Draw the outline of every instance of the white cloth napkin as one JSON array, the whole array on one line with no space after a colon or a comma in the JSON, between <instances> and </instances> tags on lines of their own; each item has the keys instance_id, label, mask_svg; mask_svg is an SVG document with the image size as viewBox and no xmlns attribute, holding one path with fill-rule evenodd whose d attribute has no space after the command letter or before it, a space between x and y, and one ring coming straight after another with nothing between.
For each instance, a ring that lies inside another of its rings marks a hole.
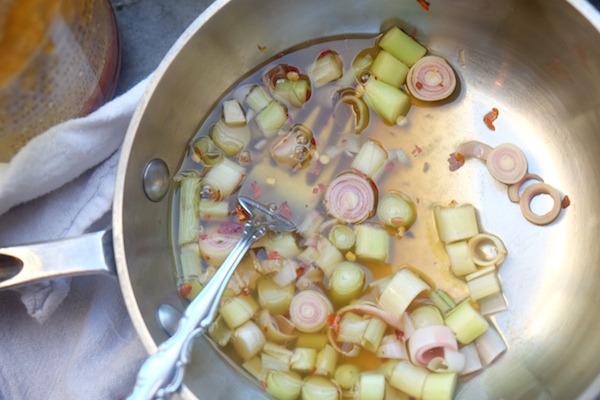
<instances>
[{"instance_id":1,"label":"white cloth napkin","mask_svg":"<svg viewBox=\"0 0 600 400\"><path fill-rule=\"evenodd\" d=\"M0 290L0 399L123 399L133 388L135 373L146 355L128 316L116 279L96 276L57 280L23 287L16 292ZM86 117L65 122L50 129L29 142L9 163L0 165L0 248L15 245L79 235L87 230L98 220L107 220L106 215L111 209L119 148L134 110L146 86L147 79Z\"/></svg>"}]
</instances>

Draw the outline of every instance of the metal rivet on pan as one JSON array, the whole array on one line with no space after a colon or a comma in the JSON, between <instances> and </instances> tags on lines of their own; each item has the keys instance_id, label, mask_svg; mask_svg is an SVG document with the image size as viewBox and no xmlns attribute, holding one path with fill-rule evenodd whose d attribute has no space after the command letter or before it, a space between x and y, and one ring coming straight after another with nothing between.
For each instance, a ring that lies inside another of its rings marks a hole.
<instances>
[{"instance_id":1,"label":"metal rivet on pan","mask_svg":"<svg viewBox=\"0 0 600 400\"><path fill-rule=\"evenodd\" d=\"M170 173L167 165L162 159L152 159L146 166L143 176L143 185L146 196L153 202L158 202L165 196L168 191L170 183Z\"/></svg>"}]
</instances>

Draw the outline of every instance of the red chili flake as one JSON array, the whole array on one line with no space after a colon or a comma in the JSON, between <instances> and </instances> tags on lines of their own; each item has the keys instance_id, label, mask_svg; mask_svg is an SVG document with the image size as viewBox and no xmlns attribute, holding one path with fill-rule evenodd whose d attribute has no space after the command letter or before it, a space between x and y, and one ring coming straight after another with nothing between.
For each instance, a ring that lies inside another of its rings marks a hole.
<instances>
[{"instance_id":1,"label":"red chili flake","mask_svg":"<svg viewBox=\"0 0 600 400\"><path fill-rule=\"evenodd\" d=\"M423 88L423 84L419 81L417 81L415 85L418 90L421 90Z\"/></svg>"},{"instance_id":2,"label":"red chili flake","mask_svg":"<svg viewBox=\"0 0 600 400\"><path fill-rule=\"evenodd\" d=\"M334 331L335 333L339 333L340 326L339 328L339 326L340 318L337 313L332 313L327 316L327 324L329 325L330 329Z\"/></svg>"},{"instance_id":3,"label":"red chili flake","mask_svg":"<svg viewBox=\"0 0 600 400\"><path fill-rule=\"evenodd\" d=\"M322 163L318 160L317 159L316 166L314 171L314 175L319 176L322 170Z\"/></svg>"},{"instance_id":4,"label":"red chili flake","mask_svg":"<svg viewBox=\"0 0 600 400\"><path fill-rule=\"evenodd\" d=\"M330 49L329 49L322 52L318 55L317 59L319 59L329 54L337 54L336 52Z\"/></svg>"},{"instance_id":5,"label":"red chili flake","mask_svg":"<svg viewBox=\"0 0 600 400\"><path fill-rule=\"evenodd\" d=\"M267 381L262 380L260 381L264 388L266 389L268 386L266 382Z\"/></svg>"},{"instance_id":6,"label":"red chili flake","mask_svg":"<svg viewBox=\"0 0 600 400\"><path fill-rule=\"evenodd\" d=\"M303 275L306 271L307 267L307 265L303 263L301 263L296 269L296 273L297 277L299 277Z\"/></svg>"},{"instance_id":7,"label":"red chili flake","mask_svg":"<svg viewBox=\"0 0 600 400\"><path fill-rule=\"evenodd\" d=\"M247 287L243 289L242 292L243 296L249 296L250 294L250 292L248 288Z\"/></svg>"},{"instance_id":8,"label":"red chili flake","mask_svg":"<svg viewBox=\"0 0 600 400\"><path fill-rule=\"evenodd\" d=\"M192 289L192 285L190 284L185 283L185 284L180 285L179 290L179 294L184 297L186 297L191 293Z\"/></svg>"},{"instance_id":9,"label":"red chili flake","mask_svg":"<svg viewBox=\"0 0 600 400\"><path fill-rule=\"evenodd\" d=\"M202 219L206 221L209 220L210 220L211 216L209 215L204 215L203 214Z\"/></svg>"},{"instance_id":10,"label":"red chili flake","mask_svg":"<svg viewBox=\"0 0 600 400\"><path fill-rule=\"evenodd\" d=\"M449 170L451 171L455 171L462 167L463 166L465 162L465 158L462 154L458 152L453 152L455 153L451 153L449 159L448 157L449 166Z\"/></svg>"},{"instance_id":11,"label":"red chili flake","mask_svg":"<svg viewBox=\"0 0 600 400\"><path fill-rule=\"evenodd\" d=\"M423 0L417 0L417 1L422 7L425 11L428 11L429 9L429 3L427 1Z\"/></svg>"},{"instance_id":12,"label":"red chili flake","mask_svg":"<svg viewBox=\"0 0 600 400\"><path fill-rule=\"evenodd\" d=\"M391 162L390 162L386 164L385 167L384 166L386 172L390 172L394 167L394 164Z\"/></svg>"},{"instance_id":13,"label":"red chili flake","mask_svg":"<svg viewBox=\"0 0 600 400\"><path fill-rule=\"evenodd\" d=\"M278 209L280 214L285 217L289 219L291 219L293 215L293 213L287 201L285 201L281 203Z\"/></svg>"},{"instance_id":14,"label":"red chili flake","mask_svg":"<svg viewBox=\"0 0 600 400\"><path fill-rule=\"evenodd\" d=\"M418 196L416 199L417 204L418 203L420 203L420 199Z\"/></svg>"},{"instance_id":15,"label":"red chili flake","mask_svg":"<svg viewBox=\"0 0 600 400\"><path fill-rule=\"evenodd\" d=\"M318 188L321 192L325 192L327 188L326 184L320 183L318 184Z\"/></svg>"},{"instance_id":16,"label":"red chili flake","mask_svg":"<svg viewBox=\"0 0 600 400\"><path fill-rule=\"evenodd\" d=\"M492 123L498 118L499 112L497 108L494 108L484 116L483 120L486 125L490 130L495 131L495 127Z\"/></svg>"},{"instance_id":17,"label":"red chili flake","mask_svg":"<svg viewBox=\"0 0 600 400\"><path fill-rule=\"evenodd\" d=\"M267 255L267 259L271 260L276 259L280 259L282 258L280 254L275 250L271 250L273 251L269 251Z\"/></svg>"},{"instance_id":18,"label":"red chili flake","mask_svg":"<svg viewBox=\"0 0 600 400\"><path fill-rule=\"evenodd\" d=\"M205 255L205 260L208 261L212 258L208 255Z\"/></svg>"},{"instance_id":19,"label":"red chili flake","mask_svg":"<svg viewBox=\"0 0 600 400\"><path fill-rule=\"evenodd\" d=\"M399 340L403 340L404 336L404 332L400 330L396 329L394 333L395 333L397 339Z\"/></svg>"},{"instance_id":20,"label":"red chili flake","mask_svg":"<svg viewBox=\"0 0 600 400\"><path fill-rule=\"evenodd\" d=\"M415 147L411 152L414 157L416 157L420 154L422 153L422 148L421 148L417 145L415 145Z\"/></svg>"},{"instance_id":21,"label":"red chili flake","mask_svg":"<svg viewBox=\"0 0 600 400\"><path fill-rule=\"evenodd\" d=\"M200 234L199 237L200 240L206 240L208 237L208 235L206 234Z\"/></svg>"},{"instance_id":22,"label":"red chili flake","mask_svg":"<svg viewBox=\"0 0 600 400\"><path fill-rule=\"evenodd\" d=\"M238 207L235 211L235 212L237 215L239 221L244 221L248 218L247 217L243 210L239 208Z\"/></svg>"},{"instance_id":23,"label":"red chili flake","mask_svg":"<svg viewBox=\"0 0 600 400\"><path fill-rule=\"evenodd\" d=\"M262 328L263 332L264 333L266 334L268 331L268 327L266 326Z\"/></svg>"},{"instance_id":24,"label":"red chili flake","mask_svg":"<svg viewBox=\"0 0 600 400\"><path fill-rule=\"evenodd\" d=\"M319 193L319 189L320 188L317 187L313 188L312 192L313 194L317 194Z\"/></svg>"},{"instance_id":25,"label":"red chili flake","mask_svg":"<svg viewBox=\"0 0 600 400\"><path fill-rule=\"evenodd\" d=\"M254 197L257 198L260 196L260 188L257 182L258 181L253 181L250 186L251 188L254 192Z\"/></svg>"},{"instance_id":26,"label":"red chili flake","mask_svg":"<svg viewBox=\"0 0 600 400\"><path fill-rule=\"evenodd\" d=\"M565 195L561 202L561 207L564 209L570 206L571 203L569 198L568 195Z\"/></svg>"}]
</instances>

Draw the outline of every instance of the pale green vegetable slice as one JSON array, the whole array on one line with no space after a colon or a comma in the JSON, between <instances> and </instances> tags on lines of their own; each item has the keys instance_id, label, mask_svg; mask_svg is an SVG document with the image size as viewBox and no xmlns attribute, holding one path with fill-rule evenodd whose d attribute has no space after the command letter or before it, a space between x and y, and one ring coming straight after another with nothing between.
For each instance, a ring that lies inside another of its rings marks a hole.
<instances>
[{"instance_id":1,"label":"pale green vegetable slice","mask_svg":"<svg viewBox=\"0 0 600 400\"><path fill-rule=\"evenodd\" d=\"M269 311L273 314L284 314L288 312L293 296L294 298L295 287L293 283L283 287L280 286L271 279L263 279L257 282L257 291L258 301L261 307Z\"/></svg>"},{"instance_id":2,"label":"pale green vegetable slice","mask_svg":"<svg viewBox=\"0 0 600 400\"><path fill-rule=\"evenodd\" d=\"M316 360L317 354L317 350L313 348L308 348L296 347L293 352L290 362L290 368L297 371L304 373L309 373L313 371L315 367Z\"/></svg>"},{"instance_id":3,"label":"pale green vegetable slice","mask_svg":"<svg viewBox=\"0 0 600 400\"><path fill-rule=\"evenodd\" d=\"M375 225L367 224L361 224L356 227L356 236L355 255L359 258L382 262L385 262L388 256L389 250L389 245L390 237L386 230Z\"/></svg>"},{"instance_id":4,"label":"pale green vegetable slice","mask_svg":"<svg viewBox=\"0 0 600 400\"><path fill-rule=\"evenodd\" d=\"M489 324L485 318L472 307L469 298L457 306L449 313L446 316L444 321L446 326L450 328L455 335L458 341L463 344L469 344L478 337L485 333L489 326Z\"/></svg>"},{"instance_id":5,"label":"pale green vegetable slice","mask_svg":"<svg viewBox=\"0 0 600 400\"><path fill-rule=\"evenodd\" d=\"M265 381L267 392L278 400L292 400L297 399L301 392L303 384L301 376L293 371L272 371L267 374Z\"/></svg>"},{"instance_id":6,"label":"pale green vegetable slice","mask_svg":"<svg viewBox=\"0 0 600 400\"><path fill-rule=\"evenodd\" d=\"M259 309L259 306L251 295L246 296L244 295L240 295L224 300L219 310L220 315L230 328L236 328L250 320Z\"/></svg>"},{"instance_id":7,"label":"pale green vegetable slice","mask_svg":"<svg viewBox=\"0 0 600 400\"><path fill-rule=\"evenodd\" d=\"M178 240L179 244L185 244L197 241L200 230L199 218L200 188L201 179L197 173L190 173L184 175L182 174L177 177L181 180L180 187L179 218L179 227Z\"/></svg>"},{"instance_id":8,"label":"pale green vegetable slice","mask_svg":"<svg viewBox=\"0 0 600 400\"><path fill-rule=\"evenodd\" d=\"M427 49L418 42L397 27L393 27L381 37L378 43L379 46L409 67L426 54Z\"/></svg>"},{"instance_id":9,"label":"pale green vegetable slice","mask_svg":"<svg viewBox=\"0 0 600 400\"><path fill-rule=\"evenodd\" d=\"M286 106L282 103L276 100L274 100L269 103L270 104L256 115L255 120L260 130L266 138L272 138L277 132L286 122L288 118L288 111Z\"/></svg>"},{"instance_id":10,"label":"pale green vegetable slice","mask_svg":"<svg viewBox=\"0 0 600 400\"><path fill-rule=\"evenodd\" d=\"M471 204L467 204L460 206L456 206L444 207L437 205L433 208L436 220L438 232L441 240L447 244L471 238L479 233L479 229L475 209Z\"/></svg>"},{"instance_id":11,"label":"pale green vegetable slice","mask_svg":"<svg viewBox=\"0 0 600 400\"><path fill-rule=\"evenodd\" d=\"M305 378L301 393L301 400L340 400L340 389L329 379L322 376L312 375Z\"/></svg>"},{"instance_id":12,"label":"pale green vegetable slice","mask_svg":"<svg viewBox=\"0 0 600 400\"><path fill-rule=\"evenodd\" d=\"M386 381L383 374L376 372L362 372L359 377L356 386L356 391L359 400L383 400L385 396L385 391Z\"/></svg>"},{"instance_id":13,"label":"pale green vegetable slice","mask_svg":"<svg viewBox=\"0 0 600 400\"><path fill-rule=\"evenodd\" d=\"M314 372L315 375L321 375L331 377L334 373L337 365L338 357L338 353L331 345L327 344L326 346L317 353Z\"/></svg>"},{"instance_id":14,"label":"pale green vegetable slice","mask_svg":"<svg viewBox=\"0 0 600 400\"><path fill-rule=\"evenodd\" d=\"M383 291L378 301L380 307L387 311L399 316L403 314L416 296L425 291L430 291L430 286L409 269L404 268L397 272Z\"/></svg>"},{"instance_id":15,"label":"pale green vegetable slice","mask_svg":"<svg viewBox=\"0 0 600 400\"><path fill-rule=\"evenodd\" d=\"M354 232L351 228L346 225L336 224L330 231L328 236L331 243L339 249L343 251L349 250L355 245L356 236Z\"/></svg>"},{"instance_id":16,"label":"pale green vegetable slice","mask_svg":"<svg viewBox=\"0 0 600 400\"><path fill-rule=\"evenodd\" d=\"M462 276L467 275L476 271L477 267L473 261L473 258L467 242L463 240L454 243L448 244L445 247L450 260L452 273L457 276Z\"/></svg>"},{"instance_id":17,"label":"pale green vegetable slice","mask_svg":"<svg viewBox=\"0 0 600 400\"><path fill-rule=\"evenodd\" d=\"M423 388L422 400L451 400L453 399L457 384L457 373L430 373L426 379Z\"/></svg>"},{"instance_id":18,"label":"pale green vegetable slice","mask_svg":"<svg viewBox=\"0 0 600 400\"><path fill-rule=\"evenodd\" d=\"M353 388L362 370L357 365L351 364L340 364L336 369L334 375L334 379L342 389L348 390Z\"/></svg>"},{"instance_id":19,"label":"pale green vegetable slice","mask_svg":"<svg viewBox=\"0 0 600 400\"><path fill-rule=\"evenodd\" d=\"M399 361L392 371L389 378L389 383L394 387L416 398L422 398L423 390L426 379L430 374L430 373L427 369L413 365L406 361Z\"/></svg>"},{"instance_id":20,"label":"pale green vegetable slice","mask_svg":"<svg viewBox=\"0 0 600 400\"><path fill-rule=\"evenodd\" d=\"M394 125L399 122L400 119L407 114L410 107L410 99L407 94L398 88L378 80L371 76L364 85L365 99L367 104L389 124Z\"/></svg>"},{"instance_id":21,"label":"pale green vegetable slice","mask_svg":"<svg viewBox=\"0 0 600 400\"><path fill-rule=\"evenodd\" d=\"M351 301L358 298L362 293L365 281L365 273L357 263L345 261L337 265L334 270L329 282L330 287L329 292L329 296L332 302L336 307L340 307L346 305Z\"/></svg>"},{"instance_id":22,"label":"pale green vegetable slice","mask_svg":"<svg viewBox=\"0 0 600 400\"><path fill-rule=\"evenodd\" d=\"M410 68L401 61L384 50L380 50L374 60L371 66L371 72L377 79L399 88L406 80L407 75Z\"/></svg>"},{"instance_id":23,"label":"pale green vegetable slice","mask_svg":"<svg viewBox=\"0 0 600 400\"><path fill-rule=\"evenodd\" d=\"M241 357L246 361L247 361L256 356L262 349L266 342L265 336L260 328L252 321L248 321L233 331L231 342L234 348Z\"/></svg>"}]
</instances>

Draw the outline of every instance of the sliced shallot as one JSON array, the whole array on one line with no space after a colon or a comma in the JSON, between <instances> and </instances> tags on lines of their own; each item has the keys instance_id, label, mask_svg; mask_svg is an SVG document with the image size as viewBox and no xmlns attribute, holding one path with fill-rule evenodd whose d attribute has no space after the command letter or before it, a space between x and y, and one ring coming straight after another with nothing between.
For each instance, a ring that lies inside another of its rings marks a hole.
<instances>
[{"instance_id":1,"label":"sliced shallot","mask_svg":"<svg viewBox=\"0 0 600 400\"><path fill-rule=\"evenodd\" d=\"M443 357L435 357L428 363L427 368L434 372L460 372L464 369L466 362L466 358L463 354L458 351L453 351L448 349L444 349Z\"/></svg>"},{"instance_id":2,"label":"sliced shallot","mask_svg":"<svg viewBox=\"0 0 600 400\"><path fill-rule=\"evenodd\" d=\"M450 328L442 325L431 325L416 330L408 342L408 348L411 360L415 364L421 366L427 366L431 360L437 357L444 357L444 350L458 351L458 345L455 337Z\"/></svg>"},{"instance_id":3,"label":"sliced shallot","mask_svg":"<svg viewBox=\"0 0 600 400\"><path fill-rule=\"evenodd\" d=\"M312 290L306 290L298 293L294 296L290 305L290 316L291 320L299 331L310 333L316 332L324 328L327 324L327 317L333 310L331 303L319 292Z\"/></svg>"},{"instance_id":4,"label":"sliced shallot","mask_svg":"<svg viewBox=\"0 0 600 400\"><path fill-rule=\"evenodd\" d=\"M539 175L533 174L528 173L518 182L509 186L508 189L508 196L511 202L518 203L520 199L520 195L519 192L521 188L524 183L530 180L536 180L543 183L545 181Z\"/></svg>"},{"instance_id":5,"label":"sliced shallot","mask_svg":"<svg viewBox=\"0 0 600 400\"><path fill-rule=\"evenodd\" d=\"M443 58L435 56L425 56L415 63L410 69L408 74L406 83L411 94L418 99L425 101L436 101L444 99L450 96L454 91L456 87L456 76L454 72L447 62Z\"/></svg>"},{"instance_id":6,"label":"sliced shallot","mask_svg":"<svg viewBox=\"0 0 600 400\"><path fill-rule=\"evenodd\" d=\"M325 207L331 216L346 223L359 223L369 218L374 215L377 202L377 191L373 182L367 178L352 172L347 172L341 174L330 183L325 193L324 202Z\"/></svg>"},{"instance_id":7,"label":"sliced shallot","mask_svg":"<svg viewBox=\"0 0 600 400\"><path fill-rule=\"evenodd\" d=\"M522 180L527 173L528 165L527 160L522 150L514 144L509 143L505 143L494 148L488 155L486 163L489 172L496 180L509 185L514 184Z\"/></svg>"},{"instance_id":8,"label":"sliced shallot","mask_svg":"<svg viewBox=\"0 0 600 400\"><path fill-rule=\"evenodd\" d=\"M469 141L462 144L457 148L457 152L461 154L466 157L474 157L486 162L490 152L494 149L492 147L484 143L476 141Z\"/></svg>"},{"instance_id":9,"label":"sliced shallot","mask_svg":"<svg viewBox=\"0 0 600 400\"><path fill-rule=\"evenodd\" d=\"M520 204L521 211L525 218L536 225L546 225L554 221L560 213L561 209L561 199L560 194L556 188L544 183L536 183L526 187L521 196L519 204ZM552 208L546 213L542 215L535 214L531 208L531 202L533 198L539 195L544 195L548 195L552 198L553 202Z\"/></svg>"}]
</instances>

